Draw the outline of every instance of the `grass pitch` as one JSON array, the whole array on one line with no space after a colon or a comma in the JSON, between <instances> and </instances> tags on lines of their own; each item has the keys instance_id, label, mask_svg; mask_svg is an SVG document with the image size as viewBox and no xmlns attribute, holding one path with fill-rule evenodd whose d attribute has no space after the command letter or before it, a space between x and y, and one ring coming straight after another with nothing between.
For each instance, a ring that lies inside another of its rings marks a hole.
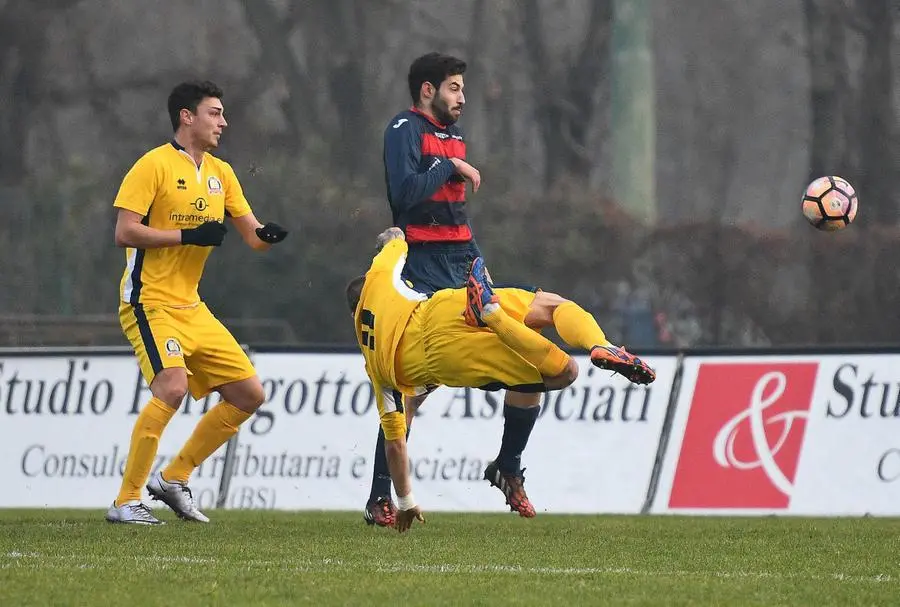
<instances>
[{"instance_id":1,"label":"grass pitch","mask_svg":"<svg viewBox=\"0 0 900 607\"><path fill-rule=\"evenodd\" d=\"M427 523L402 536L391 530L366 527L359 513L211 511L211 525L183 523L163 509L157 511L169 524L152 528L107 524L102 511L36 510L0 510L0 605L372 605L383 604L428 605L900 605L900 521L884 519L713 518L540 515L529 521L513 515L430 513Z\"/></svg>"}]
</instances>

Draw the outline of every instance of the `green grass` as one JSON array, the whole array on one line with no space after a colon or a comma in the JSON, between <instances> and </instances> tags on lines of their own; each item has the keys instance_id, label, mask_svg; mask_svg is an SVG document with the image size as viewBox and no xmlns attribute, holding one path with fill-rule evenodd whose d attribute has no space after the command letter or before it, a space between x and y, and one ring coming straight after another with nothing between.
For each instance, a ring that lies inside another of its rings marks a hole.
<instances>
[{"instance_id":1,"label":"green grass","mask_svg":"<svg viewBox=\"0 0 900 607\"><path fill-rule=\"evenodd\" d=\"M0 604L5 605L425 605L813 605L896 605L900 600L900 521L884 519L713 518L577 516L542 515L530 521L512 515L431 513L426 524L402 536L391 530L365 527L358 513L212 512L212 525L177 522L167 510L160 515L170 524L153 528L106 524L100 511L0 510Z\"/></svg>"}]
</instances>

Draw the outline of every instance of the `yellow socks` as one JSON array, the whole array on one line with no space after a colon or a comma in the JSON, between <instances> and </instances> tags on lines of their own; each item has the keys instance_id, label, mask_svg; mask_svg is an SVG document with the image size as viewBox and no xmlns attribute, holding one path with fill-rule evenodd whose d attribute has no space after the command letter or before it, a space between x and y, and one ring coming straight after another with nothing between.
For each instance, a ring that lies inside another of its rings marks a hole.
<instances>
[{"instance_id":1,"label":"yellow socks","mask_svg":"<svg viewBox=\"0 0 900 607\"><path fill-rule=\"evenodd\" d=\"M590 351L594 346L610 345L603 331L599 326L594 317L574 302L568 301L555 308L553 315L554 325L559 336L569 345Z\"/></svg>"},{"instance_id":2,"label":"yellow socks","mask_svg":"<svg viewBox=\"0 0 900 607\"><path fill-rule=\"evenodd\" d=\"M543 376L552 377L562 373L569 361L569 356L553 343L522 323L509 316L498 304L491 313L483 314L482 319L504 343L537 368Z\"/></svg>"},{"instance_id":3,"label":"yellow socks","mask_svg":"<svg viewBox=\"0 0 900 607\"><path fill-rule=\"evenodd\" d=\"M142 487L147 481L158 447L159 440L164 429L177 410L172 408L154 396L144 407L136 420L131 439L128 457L120 490L115 504L119 506L128 501L140 500Z\"/></svg>"},{"instance_id":4,"label":"yellow socks","mask_svg":"<svg viewBox=\"0 0 900 607\"><path fill-rule=\"evenodd\" d=\"M240 425L252 415L225 401L221 401L201 417L192 434L179 453L162 472L163 478L169 482L186 483L194 469L236 433Z\"/></svg>"}]
</instances>

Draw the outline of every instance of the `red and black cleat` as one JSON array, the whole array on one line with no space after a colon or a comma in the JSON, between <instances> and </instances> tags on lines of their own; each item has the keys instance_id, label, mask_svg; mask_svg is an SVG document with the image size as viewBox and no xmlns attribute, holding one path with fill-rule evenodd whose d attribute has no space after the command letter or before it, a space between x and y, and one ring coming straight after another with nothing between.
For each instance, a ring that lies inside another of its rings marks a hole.
<instances>
[{"instance_id":1,"label":"red and black cleat","mask_svg":"<svg viewBox=\"0 0 900 607\"><path fill-rule=\"evenodd\" d=\"M639 358L634 356L622 347L610 346L595 346L590 353L591 362L596 367L618 373L633 383L640 384L650 384L655 380L656 375L653 369Z\"/></svg>"},{"instance_id":2,"label":"red and black cleat","mask_svg":"<svg viewBox=\"0 0 900 607\"><path fill-rule=\"evenodd\" d=\"M492 486L497 487L504 495L511 511L516 512L522 517L531 518L536 517L536 512L524 489L524 469L514 473L506 473L501 471L497 463L493 461L487 465L483 477L490 482Z\"/></svg>"},{"instance_id":3,"label":"red and black cleat","mask_svg":"<svg viewBox=\"0 0 900 607\"><path fill-rule=\"evenodd\" d=\"M371 499L367 502L364 512L364 520L369 525L377 525L383 527L393 527L396 520L397 509L392 500L389 496L382 496L377 498Z\"/></svg>"}]
</instances>

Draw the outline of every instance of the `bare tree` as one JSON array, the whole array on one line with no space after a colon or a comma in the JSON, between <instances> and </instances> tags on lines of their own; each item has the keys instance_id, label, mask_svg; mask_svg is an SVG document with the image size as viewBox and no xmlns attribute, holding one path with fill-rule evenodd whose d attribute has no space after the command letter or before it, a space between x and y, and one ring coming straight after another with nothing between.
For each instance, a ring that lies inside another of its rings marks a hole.
<instances>
[{"instance_id":1,"label":"bare tree","mask_svg":"<svg viewBox=\"0 0 900 607\"><path fill-rule=\"evenodd\" d=\"M534 90L537 119L545 153L545 185L551 185L567 175L580 179L587 179L591 167L593 155L589 153L586 143L590 125L596 114L595 94L606 73L612 13L611 0L591 0L586 33L574 52L572 61L552 62L544 32L541 3L536 0L523 0L519 14L521 18L521 29L528 60L528 68Z\"/></svg>"},{"instance_id":2,"label":"bare tree","mask_svg":"<svg viewBox=\"0 0 900 607\"><path fill-rule=\"evenodd\" d=\"M847 28L850 13L845 3L832 0L804 0L804 6L809 47L808 54L811 79L811 122L810 177L832 174L840 174L849 178L855 177L856 172L850 147L856 139L853 129L855 106L846 51Z\"/></svg>"},{"instance_id":3,"label":"bare tree","mask_svg":"<svg viewBox=\"0 0 900 607\"><path fill-rule=\"evenodd\" d=\"M24 150L31 113L43 97L39 66L43 51L47 23L54 14L75 4L76 0L50 0L37 4L24 0L9 0L0 7L0 99L4 99L4 120L0 121L0 183L10 185L19 184L25 176Z\"/></svg>"},{"instance_id":4,"label":"bare tree","mask_svg":"<svg viewBox=\"0 0 900 607\"><path fill-rule=\"evenodd\" d=\"M858 141L861 148L860 153L859 186L864 192L867 209L874 221L879 223L896 222L900 206L896 197L900 183L900 149L898 145L897 118L893 104L894 71L892 67L891 56L893 23L891 5L896 6L896 0L861 0L859 4L866 47L862 69L859 113L861 117Z\"/></svg>"},{"instance_id":5,"label":"bare tree","mask_svg":"<svg viewBox=\"0 0 900 607\"><path fill-rule=\"evenodd\" d=\"M277 78L280 85L288 91L282 102L282 110L288 129L288 134L295 146L300 144L308 134L316 131L316 127L320 122L314 106L311 102L314 98L311 92L314 86L313 81L298 60L289 43L291 31L291 19L285 20L268 0L252 1L246 0L241 3L248 23L255 33L261 49L258 66L254 71L254 82L245 88L250 92L258 91L273 78Z\"/></svg>"}]
</instances>

